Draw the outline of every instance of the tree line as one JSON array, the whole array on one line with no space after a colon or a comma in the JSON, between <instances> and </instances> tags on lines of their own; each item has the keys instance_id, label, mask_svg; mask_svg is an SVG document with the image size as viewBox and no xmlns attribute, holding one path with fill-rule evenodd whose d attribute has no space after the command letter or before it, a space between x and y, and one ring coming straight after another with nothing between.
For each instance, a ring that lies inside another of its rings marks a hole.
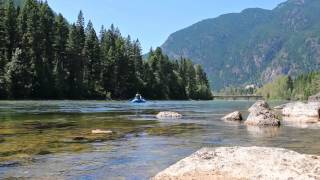
<instances>
[{"instance_id":1,"label":"tree line","mask_svg":"<svg viewBox=\"0 0 320 180\"><path fill-rule=\"evenodd\" d=\"M211 99L211 92L207 77L201 66L193 64L191 60L182 58L178 60L172 60L162 52L161 47L150 51L147 59L143 60L140 44L138 40L133 40L129 37L123 37L118 29L112 25L109 29L102 27L99 33L96 32L90 20L86 26L83 14L80 10L76 23L69 24L62 14L55 14L46 1L27 0L21 8L16 6L12 0L0 0L0 99L103 99L107 98L118 99L127 99L133 97L135 93L140 92L148 99Z\"/></svg>"},{"instance_id":2,"label":"tree line","mask_svg":"<svg viewBox=\"0 0 320 180\"><path fill-rule=\"evenodd\" d=\"M282 76L278 77L275 81L265 84L262 88L258 89L258 94L262 95L268 99L276 99L299 100L307 100L309 96L316 94L320 92L320 72L309 72L311 73L302 74L298 76L295 78L293 78L289 76Z\"/></svg>"}]
</instances>

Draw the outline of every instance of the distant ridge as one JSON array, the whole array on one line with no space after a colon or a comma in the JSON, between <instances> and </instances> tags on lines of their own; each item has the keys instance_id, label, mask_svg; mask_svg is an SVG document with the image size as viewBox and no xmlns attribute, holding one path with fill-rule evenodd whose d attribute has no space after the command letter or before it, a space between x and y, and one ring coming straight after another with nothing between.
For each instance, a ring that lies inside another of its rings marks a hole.
<instances>
[{"instance_id":1,"label":"distant ridge","mask_svg":"<svg viewBox=\"0 0 320 180\"><path fill-rule=\"evenodd\" d=\"M272 80L277 76L282 74L295 75L320 69L320 0L290 0L281 4L273 10L267 10L256 8L247 9L239 13L233 13L220 16L216 18L204 20L172 34L162 46L165 53L172 57L177 57L182 56L193 59L196 62L204 66L212 86L216 89L220 89L227 86L236 86L254 83L259 84Z\"/></svg>"}]
</instances>

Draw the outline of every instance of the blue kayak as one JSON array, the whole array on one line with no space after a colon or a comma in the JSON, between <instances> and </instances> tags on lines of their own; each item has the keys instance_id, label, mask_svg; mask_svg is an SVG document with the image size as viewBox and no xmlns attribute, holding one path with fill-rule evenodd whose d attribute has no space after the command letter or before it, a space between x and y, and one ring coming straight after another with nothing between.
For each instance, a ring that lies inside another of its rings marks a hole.
<instances>
[{"instance_id":1,"label":"blue kayak","mask_svg":"<svg viewBox=\"0 0 320 180\"><path fill-rule=\"evenodd\" d=\"M135 103L146 103L146 100L142 99L134 99L130 102Z\"/></svg>"}]
</instances>

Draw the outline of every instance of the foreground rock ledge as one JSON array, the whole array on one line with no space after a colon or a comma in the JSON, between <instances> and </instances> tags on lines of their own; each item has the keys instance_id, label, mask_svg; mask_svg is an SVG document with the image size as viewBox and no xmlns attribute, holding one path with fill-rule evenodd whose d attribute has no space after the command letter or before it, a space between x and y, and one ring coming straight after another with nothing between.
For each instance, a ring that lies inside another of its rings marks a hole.
<instances>
[{"instance_id":1,"label":"foreground rock ledge","mask_svg":"<svg viewBox=\"0 0 320 180\"><path fill-rule=\"evenodd\" d=\"M277 179L299 179L303 180L310 179L320 179L320 156L316 156L300 154L296 152L284 149L276 148L254 147L222 147L220 148L203 148L190 156L182 160L156 175L153 179L156 180L184 180L199 179L203 180L222 179L264 179L268 180Z\"/></svg>"}]
</instances>

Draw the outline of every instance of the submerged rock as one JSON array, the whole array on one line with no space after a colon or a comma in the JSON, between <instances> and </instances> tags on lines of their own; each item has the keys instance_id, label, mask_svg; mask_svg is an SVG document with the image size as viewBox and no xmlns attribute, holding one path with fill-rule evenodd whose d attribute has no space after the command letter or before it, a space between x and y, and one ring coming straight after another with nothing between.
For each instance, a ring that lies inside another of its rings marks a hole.
<instances>
[{"instance_id":1,"label":"submerged rock","mask_svg":"<svg viewBox=\"0 0 320 180\"><path fill-rule=\"evenodd\" d=\"M157 118L160 119L178 119L182 118L182 115L176 112L166 111L165 112L161 112L156 115Z\"/></svg>"},{"instance_id":2,"label":"submerged rock","mask_svg":"<svg viewBox=\"0 0 320 180\"><path fill-rule=\"evenodd\" d=\"M282 110L282 115L284 116L284 120L291 121L295 121L309 123L314 123L319 122L320 114L320 102L310 102L308 103L297 102L293 103L290 103L285 106Z\"/></svg>"},{"instance_id":3,"label":"submerged rock","mask_svg":"<svg viewBox=\"0 0 320 180\"><path fill-rule=\"evenodd\" d=\"M229 121L241 121L243 120L242 115L239 111L235 111L235 112L229 114L223 117L222 120Z\"/></svg>"},{"instance_id":4,"label":"submerged rock","mask_svg":"<svg viewBox=\"0 0 320 180\"><path fill-rule=\"evenodd\" d=\"M246 125L263 126L280 126L280 121L277 117L275 113L271 110L268 104L264 101L260 101L262 100L258 101L247 110L250 112L250 113L246 121L245 122Z\"/></svg>"},{"instance_id":5,"label":"submerged rock","mask_svg":"<svg viewBox=\"0 0 320 180\"><path fill-rule=\"evenodd\" d=\"M164 170L155 176L152 180L183 180L200 179L204 180L219 179L287 179L320 179L320 156L307 155L284 149L277 148L255 147L222 147L218 148L204 148Z\"/></svg>"},{"instance_id":6,"label":"submerged rock","mask_svg":"<svg viewBox=\"0 0 320 180\"><path fill-rule=\"evenodd\" d=\"M112 134L113 132L109 130L104 130L96 129L91 131L93 135L94 134Z\"/></svg>"},{"instance_id":7,"label":"submerged rock","mask_svg":"<svg viewBox=\"0 0 320 180\"><path fill-rule=\"evenodd\" d=\"M146 132L150 135L163 136L172 136L185 133L193 133L193 131L202 129L202 126L192 123L183 123L179 124L164 126L157 126L149 128L148 128Z\"/></svg>"},{"instance_id":8,"label":"submerged rock","mask_svg":"<svg viewBox=\"0 0 320 180\"><path fill-rule=\"evenodd\" d=\"M55 129L59 129L68 128L76 126L76 122L72 121L68 122L62 121L63 122L57 121L48 122L44 121L45 122L39 121L27 121L23 123L23 126L29 129L40 130Z\"/></svg>"}]
</instances>

